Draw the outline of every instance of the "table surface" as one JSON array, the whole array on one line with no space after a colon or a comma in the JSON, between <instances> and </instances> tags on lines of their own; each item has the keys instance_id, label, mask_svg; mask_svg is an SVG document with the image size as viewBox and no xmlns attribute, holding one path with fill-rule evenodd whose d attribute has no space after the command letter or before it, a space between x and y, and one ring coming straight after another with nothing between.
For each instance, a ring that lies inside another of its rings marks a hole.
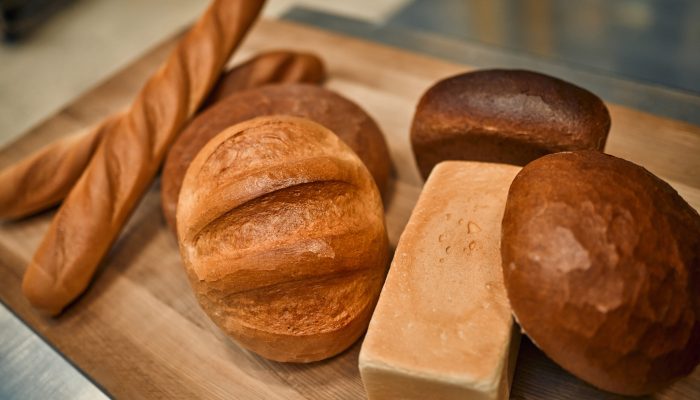
<instances>
[{"instance_id":1,"label":"table surface","mask_svg":"<svg viewBox=\"0 0 700 400\"><path fill-rule=\"evenodd\" d=\"M420 184L408 149L406 136L412 108L420 93L435 79L463 70L464 67L318 32L280 23L265 22L259 27L241 52L241 56L266 47L300 47L299 42L322 50L321 54L331 67L331 87L365 105L377 118L389 137L394 162L398 166L397 197L405 199L388 207L388 218L393 244L397 239L419 191ZM697 208L700 203L698 169L699 128L680 122L659 118L622 107L613 107L613 128L608 151L640 163L671 182ZM71 132L96 120L127 102L153 67L162 59L168 47L167 42L104 84L92 91L34 130L26 137L2 152L1 165L11 162L45 141ZM101 384L106 381L90 370L95 364L71 353L76 350L57 337L66 334L68 328L59 326L78 324L80 311L72 312L56 321L44 321L33 315L18 296L16 285L27 256L31 255L41 230L51 215L47 214L23 223L1 226L5 238L0 266L9 274L0 287L0 299L9 305L24 319ZM513 392L531 398L538 392L531 390L538 387L551 395L560 390L571 398L598 397L603 395L560 370L526 341L520 353L528 368L520 367ZM331 370L330 377L355 369L357 346L333 361L317 368ZM313 368L283 367L282 380L293 387L297 384L307 388L303 381L314 374ZM668 398L697 393L698 383L694 380L686 380L665 393ZM362 396L354 378L355 389L341 385L324 393ZM356 57L369 57L360 63L332 48L340 44L353 50ZM110 382L105 387L112 394L134 394L120 392L121 382ZM207 326L217 342L226 341L200 316L194 319ZM152 194L141 208L150 207L157 214L157 201ZM626 89L649 95L648 88L633 84ZM159 231L145 236L156 235L158 242L167 240L167 234ZM22 238L28 239L12 249L12 242ZM99 296L93 287L87 297ZM546 376L558 376L555 380L547 381ZM636 130L644 134L624 134ZM253 356L254 365L262 361ZM201 392L213 395L221 392ZM655 126L656 132L647 132ZM667 155L658 160L658 154Z\"/></svg>"}]
</instances>

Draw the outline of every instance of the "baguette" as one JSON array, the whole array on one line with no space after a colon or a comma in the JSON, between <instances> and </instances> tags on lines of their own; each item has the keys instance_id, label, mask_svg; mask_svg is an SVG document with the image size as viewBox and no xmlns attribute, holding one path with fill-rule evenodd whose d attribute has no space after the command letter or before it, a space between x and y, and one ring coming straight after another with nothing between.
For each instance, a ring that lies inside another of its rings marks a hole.
<instances>
[{"instance_id":1,"label":"baguette","mask_svg":"<svg viewBox=\"0 0 700 400\"><path fill-rule=\"evenodd\" d=\"M324 65L320 58L312 54L282 50L275 50L262 53L239 65L224 75L206 100L203 109L223 99L233 93L269 84L306 83L320 84L326 79L326 73Z\"/></svg>"},{"instance_id":2,"label":"baguette","mask_svg":"<svg viewBox=\"0 0 700 400\"><path fill-rule=\"evenodd\" d=\"M106 131L114 126L119 117L112 116L84 132L79 134L70 136L56 141L17 163L9 166L0 172L0 219L18 219L46 209L58 203L64 198L81 175Z\"/></svg>"},{"instance_id":3,"label":"baguette","mask_svg":"<svg viewBox=\"0 0 700 400\"><path fill-rule=\"evenodd\" d=\"M108 126L113 125L117 117L115 116L98 124L84 133L67 137L50 144L21 161L0 171L0 219L18 219L47 209L62 201L80 177L88 164ZM262 53L228 71L222 76L205 103L201 108L205 108L235 92L271 83L283 83L300 82L321 83L325 78L325 71L322 61L315 55L279 50Z\"/></svg>"},{"instance_id":4,"label":"baguette","mask_svg":"<svg viewBox=\"0 0 700 400\"><path fill-rule=\"evenodd\" d=\"M202 17L181 41L165 63L148 81L128 111L106 132L87 168L58 211L25 274L22 287L24 294L35 308L55 316L85 290L101 260L114 242L126 221L155 176L170 145L183 126L199 107L212 87L229 57L257 17L265 1L259 0L214 0Z\"/></svg>"}]
</instances>

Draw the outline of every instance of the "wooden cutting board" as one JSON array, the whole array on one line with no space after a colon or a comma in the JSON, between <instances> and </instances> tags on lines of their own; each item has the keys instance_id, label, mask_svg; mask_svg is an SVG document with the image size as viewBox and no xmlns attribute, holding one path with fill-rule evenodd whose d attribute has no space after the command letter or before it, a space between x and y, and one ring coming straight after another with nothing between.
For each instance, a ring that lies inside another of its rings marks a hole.
<instances>
[{"instance_id":1,"label":"wooden cutting board","mask_svg":"<svg viewBox=\"0 0 700 400\"><path fill-rule=\"evenodd\" d=\"M112 396L127 398L356 399L365 397L357 366L359 342L342 354L326 361L305 365L282 364L268 361L244 350L225 337L200 310L189 287L178 254L175 239L167 229L159 208L159 182L155 182L98 272L88 291L58 319L43 318L33 311L20 291L21 277L52 216L52 211L18 222L0 224L0 300ZM275 21L260 21L234 59L239 61L261 50L285 48L317 52L327 63L330 77L327 86L358 102L375 117L388 139L395 171L394 187L387 201L387 221L391 243L395 246L417 198L422 183L413 160L408 135L414 108L421 94L436 80L471 68L290 23ZM700 208L700 127L610 104L613 123L607 151L642 165L671 183L696 209ZM56 138L73 133L126 106L174 45L174 37L86 94L0 152L0 168L11 163ZM513 387L513 398L614 398L593 388L558 368L528 341L523 340ZM700 398L700 369L654 397L663 399Z\"/></svg>"}]
</instances>

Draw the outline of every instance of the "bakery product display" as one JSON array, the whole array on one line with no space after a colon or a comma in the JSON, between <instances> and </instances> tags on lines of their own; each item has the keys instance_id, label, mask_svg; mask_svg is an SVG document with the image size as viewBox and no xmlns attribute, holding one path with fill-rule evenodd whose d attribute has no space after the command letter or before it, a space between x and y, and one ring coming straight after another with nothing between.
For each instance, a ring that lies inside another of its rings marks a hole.
<instances>
[{"instance_id":1,"label":"bakery product display","mask_svg":"<svg viewBox=\"0 0 700 400\"><path fill-rule=\"evenodd\" d=\"M391 164L389 153L384 137L374 120L358 105L331 91L314 85L303 84L272 85L237 93L221 101L194 119L180 136L170 151L164 165L162 177L162 205L164 214L171 228L175 229L175 213L178 196L184 175L188 165L205 143L222 130L232 125L258 116L282 114L304 117L317 122L329 129L355 151L368 168L381 191L386 188Z\"/></svg>"},{"instance_id":2,"label":"bakery product display","mask_svg":"<svg viewBox=\"0 0 700 400\"><path fill-rule=\"evenodd\" d=\"M56 319L37 314L20 290L23 273L50 223L56 209L19 221L0 221L0 299L4 305L108 394L120 398L154 397L295 399L302 398L356 399L366 397L357 362L364 335L338 355L312 364L292 365L265 359L235 342L202 311L192 289L178 249L178 239L165 224L161 209L161 178L155 178L101 263L88 289ZM470 68L314 29L285 20L268 19L259 22L243 44L238 56L252 56L261 50L283 48L316 52L329 62L326 87L354 101L373 116L385 134L395 170L383 200L391 258L422 189L409 140L411 118L421 93L441 78ZM614 124L607 142L607 151L638 163L669 182L690 205L700 210L700 183L697 179L700 128L648 112L670 110L661 95L656 105L637 97L645 106L646 112L623 105L608 104ZM122 67L84 95L74 92L76 98L0 151L0 170L49 142L49 138L61 139L76 131L75 127L90 127L108 114L107 110L124 110L148 75L154 72L187 32L179 31ZM515 398L615 398L567 372L525 338L509 395ZM693 373L651 396L668 399L697 397L700 368ZM600 87L606 80L559 67L562 77L595 78L588 89L599 90L611 100L623 89L645 89L614 78L604 92ZM266 214L253 210L254 221L244 229L258 229L257 219ZM138 158L143 148L134 141L128 148ZM428 398L437 398L444 387L429 388ZM51 96L52 85L42 90L23 93ZM431 245L429 236L407 250L411 255L415 247ZM452 388L462 390L470 384L456 379ZM314 286L306 286L306 293L326 296ZM459 187L459 179L443 181L446 187ZM423 379L443 383L445 374ZM433 212L440 217L441 202L435 200ZM459 177L467 182L481 174L480 169L467 177ZM295 320L314 314L299 310ZM126 35L119 50L131 46ZM284 298L296 305L297 293ZM103 186L95 185L95 190L110 195ZM179 132L201 112L202 105ZM267 235L253 242L266 244ZM118 204L119 196L104 204ZM274 321L260 321L260 325L274 325ZM472 200L480 194L470 192L467 196ZM492 170L483 169L494 182ZM429 351L441 351L434 343ZM467 344L478 345L480 340L471 340ZM412 351L419 358L426 352ZM392 371L391 378L405 371ZM223 216L221 225L230 223ZM280 11L268 10L270 16ZM236 243L236 236L226 236Z\"/></svg>"},{"instance_id":3,"label":"bakery product display","mask_svg":"<svg viewBox=\"0 0 700 400\"><path fill-rule=\"evenodd\" d=\"M188 167L180 194L177 215L180 251L191 285L202 308L219 327L244 347L264 357L278 361L308 362L328 358L346 349L364 332L380 291L388 261L389 252L381 199L375 183L367 169L354 152L329 130L310 120L286 116L259 117L230 127L217 135L204 146Z\"/></svg>"},{"instance_id":4,"label":"bakery product display","mask_svg":"<svg viewBox=\"0 0 700 400\"><path fill-rule=\"evenodd\" d=\"M651 393L690 373L700 360L700 216L666 183L643 168L625 160L593 151L581 151L548 155L529 164L519 173L511 186L503 220L502 252L505 283L514 313L523 329L550 358L575 375L600 388L620 394L637 395Z\"/></svg>"},{"instance_id":5,"label":"bakery product display","mask_svg":"<svg viewBox=\"0 0 700 400\"><path fill-rule=\"evenodd\" d=\"M111 116L84 133L64 138L50 144L19 162L9 166L0 171L0 218L13 219L24 217L51 207L62 201L83 173L105 132L113 128L114 123L121 116ZM321 60L312 54L280 50L261 53L223 74L201 108L205 107L235 92L272 83L287 83L298 82L321 83L325 78L325 68Z\"/></svg>"},{"instance_id":6,"label":"bakery product display","mask_svg":"<svg viewBox=\"0 0 700 400\"><path fill-rule=\"evenodd\" d=\"M521 70L481 70L462 74L442 80L431 87L421 98L416 109L411 130L411 141L418 168L425 179L435 165L444 160L469 160L507 163L521 166L548 153L571 150L603 150L610 126L610 116L603 102L593 94L586 90L561 80L539 73Z\"/></svg>"},{"instance_id":7,"label":"bakery product display","mask_svg":"<svg viewBox=\"0 0 700 400\"><path fill-rule=\"evenodd\" d=\"M383 289L360 353L359 366L364 386L370 399L466 399L508 399L520 337L514 326L504 287L501 269L500 242L501 221L509 185L521 167L478 162L444 162L437 165L427 181L400 240Z\"/></svg>"},{"instance_id":8,"label":"bakery product display","mask_svg":"<svg viewBox=\"0 0 700 400\"><path fill-rule=\"evenodd\" d=\"M264 1L214 0L200 19L181 40L160 69L149 79L130 107L103 136L89 164L55 215L49 228L24 275L22 286L23 293L34 307L55 316L86 288L98 265L117 237L126 221L157 173L167 150L185 123L196 111L218 78L223 67L256 19Z\"/></svg>"}]
</instances>

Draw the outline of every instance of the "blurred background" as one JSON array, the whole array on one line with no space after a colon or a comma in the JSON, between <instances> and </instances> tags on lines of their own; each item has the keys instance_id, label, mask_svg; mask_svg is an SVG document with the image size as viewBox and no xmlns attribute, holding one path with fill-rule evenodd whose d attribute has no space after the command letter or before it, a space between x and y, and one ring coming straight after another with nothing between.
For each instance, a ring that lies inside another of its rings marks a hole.
<instances>
[{"instance_id":1,"label":"blurred background","mask_svg":"<svg viewBox=\"0 0 700 400\"><path fill-rule=\"evenodd\" d=\"M265 17L288 19L385 43L475 66L528 67L558 75L559 67L609 79L583 83L607 99L646 110L670 96L655 112L697 123L695 102L700 94L700 1L693 0L383 0L268 0ZM207 4L208 0L0 0L2 12L0 22L4 40L0 48L0 145L8 142L57 110L84 91L111 75L149 49L191 23ZM608 80L619 79L658 88L662 97L635 99L633 94L607 93ZM676 105L672 99L692 99L692 106L680 111L687 102ZM577 76L561 76L579 82Z\"/></svg>"}]
</instances>

